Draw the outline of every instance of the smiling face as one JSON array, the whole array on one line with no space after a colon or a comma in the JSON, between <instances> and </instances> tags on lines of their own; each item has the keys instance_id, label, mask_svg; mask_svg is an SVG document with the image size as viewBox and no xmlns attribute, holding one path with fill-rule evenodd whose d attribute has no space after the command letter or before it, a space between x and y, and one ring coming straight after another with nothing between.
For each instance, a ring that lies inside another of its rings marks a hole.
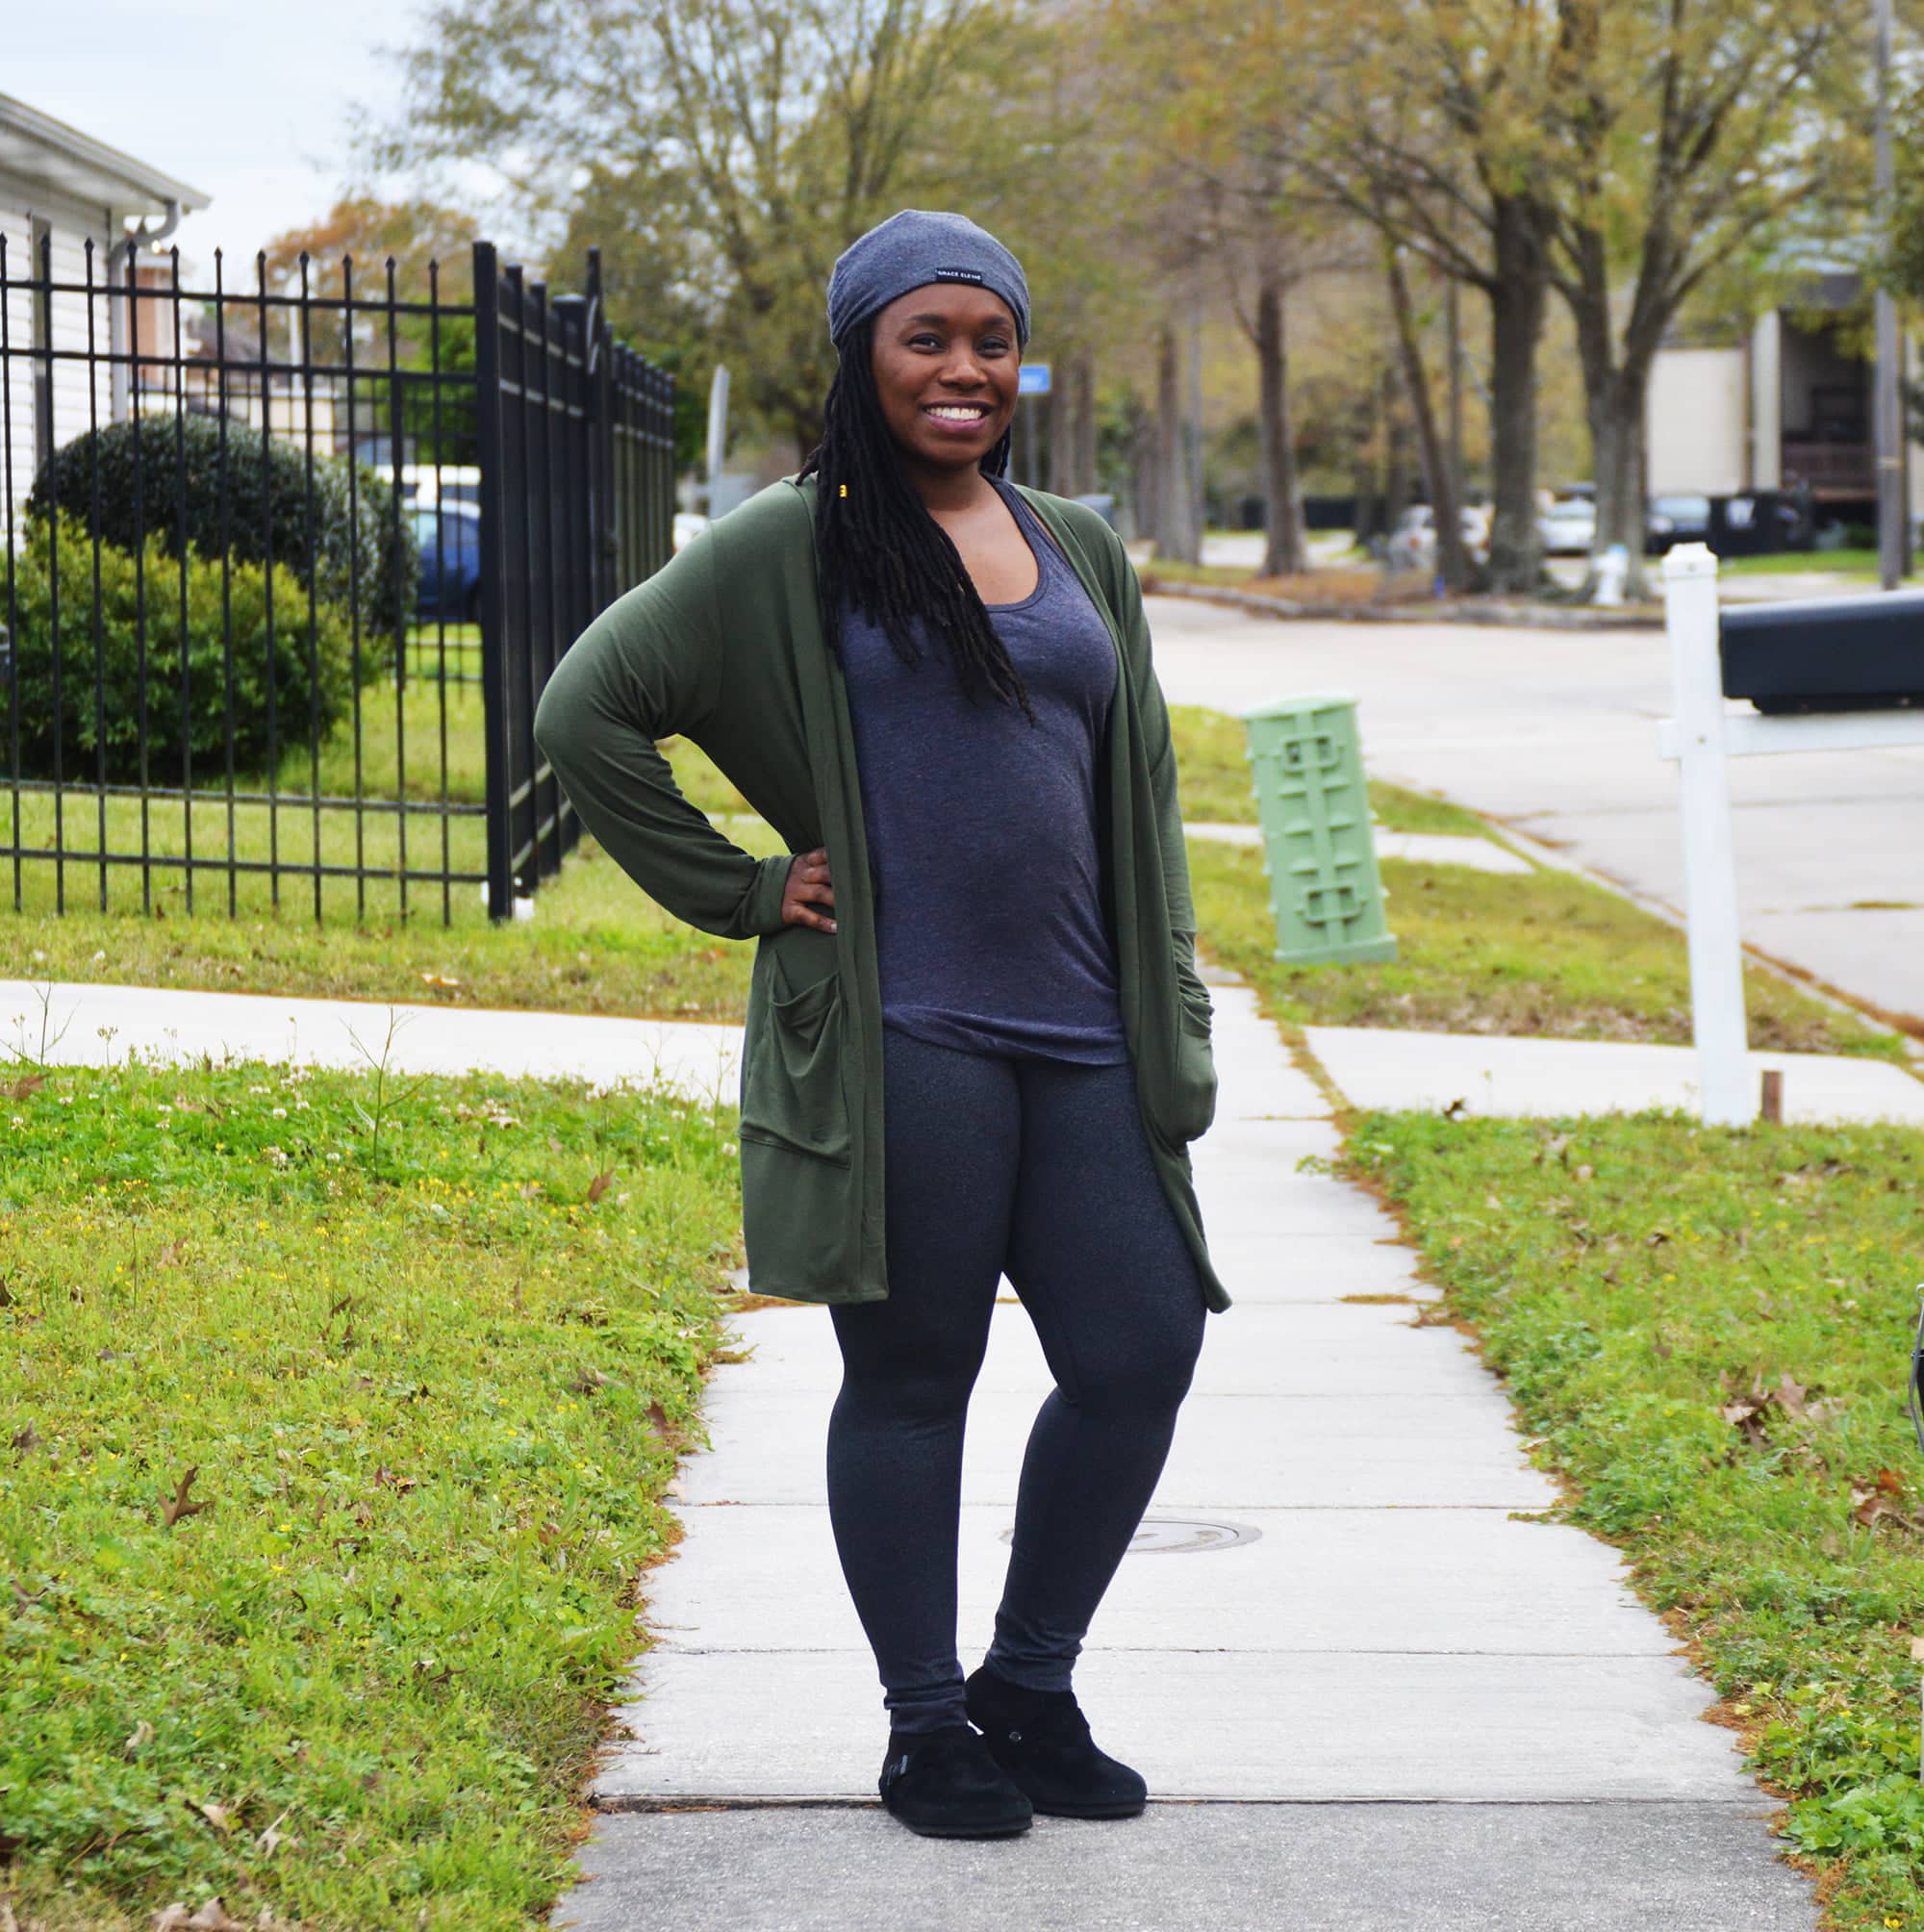
<instances>
[{"instance_id":1,"label":"smiling face","mask_svg":"<svg viewBox=\"0 0 1924 1932\"><path fill-rule=\"evenodd\" d=\"M885 421L911 472L949 474L976 467L1008 429L1016 405L1021 359L1014 318L1001 298L976 285L938 282L910 292L878 312L873 329L873 371Z\"/></svg>"}]
</instances>

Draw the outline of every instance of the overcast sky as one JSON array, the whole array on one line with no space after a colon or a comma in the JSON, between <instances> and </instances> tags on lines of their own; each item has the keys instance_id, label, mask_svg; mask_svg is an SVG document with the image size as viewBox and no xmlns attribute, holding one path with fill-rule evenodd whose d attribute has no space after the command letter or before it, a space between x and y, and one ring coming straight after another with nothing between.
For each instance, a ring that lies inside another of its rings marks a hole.
<instances>
[{"instance_id":1,"label":"overcast sky","mask_svg":"<svg viewBox=\"0 0 1924 1932\"><path fill-rule=\"evenodd\" d=\"M0 89L210 194L213 205L186 219L177 237L185 258L206 269L216 245L245 263L274 234L325 215L349 178L347 111L354 102L391 113L398 98L394 61L375 50L410 39L417 0L13 0L8 5Z\"/></svg>"}]
</instances>

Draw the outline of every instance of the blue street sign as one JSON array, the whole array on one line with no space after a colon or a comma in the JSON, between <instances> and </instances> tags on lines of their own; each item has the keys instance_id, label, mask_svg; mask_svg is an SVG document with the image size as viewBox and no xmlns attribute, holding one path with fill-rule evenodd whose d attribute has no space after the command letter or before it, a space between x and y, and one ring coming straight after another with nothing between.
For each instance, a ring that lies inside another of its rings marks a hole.
<instances>
[{"instance_id":1,"label":"blue street sign","mask_svg":"<svg viewBox=\"0 0 1924 1932\"><path fill-rule=\"evenodd\" d=\"M1050 394L1051 387L1051 365L1046 362L1024 363L1019 371L1019 395Z\"/></svg>"}]
</instances>

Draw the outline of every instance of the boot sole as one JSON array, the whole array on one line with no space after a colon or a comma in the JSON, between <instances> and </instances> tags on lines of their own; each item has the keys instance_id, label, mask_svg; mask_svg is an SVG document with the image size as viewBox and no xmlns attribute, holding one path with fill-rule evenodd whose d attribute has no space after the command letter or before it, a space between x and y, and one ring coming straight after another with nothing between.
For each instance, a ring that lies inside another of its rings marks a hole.
<instances>
[{"instance_id":1,"label":"boot sole","mask_svg":"<svg viewBox=\"0 0 1924 1932\"><path fill-rule=\"evenodd\" d=\"M917 1835L934 1838L964 1839L992 1839L1017 1836L1030 1828L1030 1818L991 1825L951 1825L916 1823L892 1810L889 1815Z\"/></svg>"},{"instance_id":2,"label":"boot sole","mask_svg":"<svg viewBox=\"0 0 1924 1932\"><path fill-rule=\"evenodd\" d=\"M1102 1805L1075 1806L1048 1804L1031 1798L1033 1808L1038 1815L1086 1819L1112 1819L1137 1817L1144 1813L1147 1801L1132 1801Z\"/></svg>"}]
</instances>

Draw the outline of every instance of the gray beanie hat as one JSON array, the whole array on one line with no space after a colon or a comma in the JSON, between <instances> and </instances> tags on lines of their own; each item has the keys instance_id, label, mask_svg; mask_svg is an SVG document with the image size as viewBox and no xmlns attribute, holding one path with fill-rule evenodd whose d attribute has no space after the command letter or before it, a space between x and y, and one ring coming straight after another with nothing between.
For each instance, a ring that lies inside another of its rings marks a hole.
<instances>
[{"instance_id":1,"label":"gray beanie hat","mask_svg":"<svg viewBox=\"0 0 1924 1932\"><path fill-rule=\"evenodd\" d=\"M828 283L827 305L830 338L839 345L848 329L912 290L944 280L982 286L1006 300L1014 316L1020 343L1025 344L1029 334L1029 295L1021 265L1010 251L974 221L953 213L903 210L857 239L837 260Z\"/></svg>"}]
</instances>

